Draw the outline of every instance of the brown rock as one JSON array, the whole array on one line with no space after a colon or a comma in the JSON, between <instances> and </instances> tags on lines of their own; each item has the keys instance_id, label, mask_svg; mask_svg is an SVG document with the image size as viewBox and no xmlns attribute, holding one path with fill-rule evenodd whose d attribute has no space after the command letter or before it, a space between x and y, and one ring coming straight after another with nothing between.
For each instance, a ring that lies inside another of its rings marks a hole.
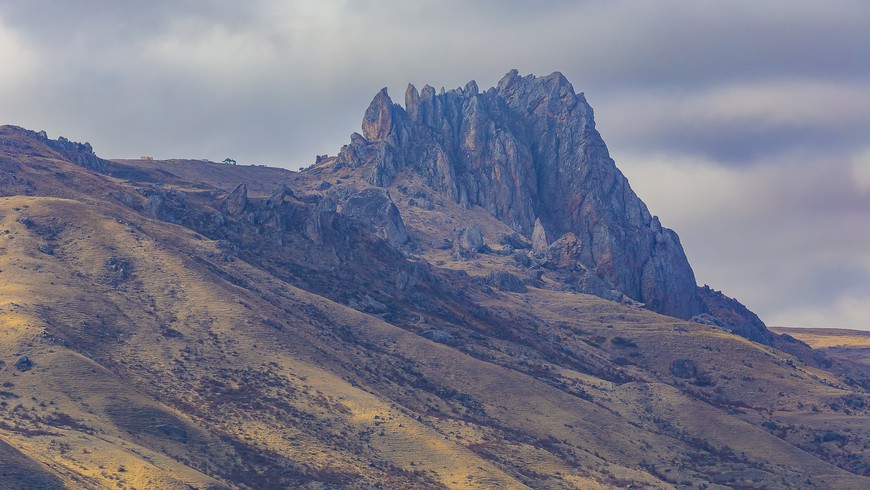
<instances>
[{"instance_id":1,"label":"brown rock","mask_svg":"<svg viewBox=\"0 0 870 490\"><path fill-rule=\"evenodd\" d=\"M247 187L245 183L241 183L225 198L221 208L228 216L238 217L243 213L248 202L247 197Z\"/></svg>"},{"instance_id":2,"label":"brown rock","mask_svg":"<svg viewBox=\"0 0 870 490\"><path fill-rule=\"evenodd\" d=\"M539 218L536 218L531 238L532 248L532 252L535 254L539 254L548 248L549 242L544 228Z\"/></svg>"}]
</instances>

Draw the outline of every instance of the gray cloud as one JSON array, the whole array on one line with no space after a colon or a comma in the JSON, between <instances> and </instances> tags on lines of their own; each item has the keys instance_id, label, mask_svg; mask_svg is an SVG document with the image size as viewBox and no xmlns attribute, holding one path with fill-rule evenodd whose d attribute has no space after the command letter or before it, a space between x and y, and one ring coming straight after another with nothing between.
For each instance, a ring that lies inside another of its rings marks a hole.
<instances>
[{"instance_id":1,"label":"gray cloud","mask_svg":"<svg viewBox=\"0 0 870 490\"><path fill-rule=\"evenodd\" d=\"M5 60L0 92L3 121L91 142L105 157L190 157L295 167L311 164L315 154L335 153L358 126L369 100L383 85L399 101L408 82L456 88L475 78L482 87L493 85L509 68L540 75L561 70L595 107L598 125L619 165L654 212L680 233L699 280L738 297L770 322L870 328L870 187L870 31L870 3L858 0L824 2L783 0L761 2L440 0L410 2L363 0L208 2L189 0L138 2L35 0L28 2L0 0L0 59Z\"/></svg>"}]
</instances>

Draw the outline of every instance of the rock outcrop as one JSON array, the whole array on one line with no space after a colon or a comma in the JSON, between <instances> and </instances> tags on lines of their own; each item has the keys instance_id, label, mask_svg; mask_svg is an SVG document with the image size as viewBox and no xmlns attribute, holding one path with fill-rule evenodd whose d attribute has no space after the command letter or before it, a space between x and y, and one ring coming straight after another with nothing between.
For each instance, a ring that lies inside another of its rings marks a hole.
<instances>
[{"instance_id":1,"label":"rock outcrop","mask_svg":"<svg viewBox=\"0 0 870 490\"><path fill-rule=\"evenodd\" d=\"M539 254L546 250L549 245L549 241L546 232L541 222L539 217L535 221L531 239L533 253Z\"/></svg>"},{"instance_id":2,"label":"rock outcrop","mask_svg":"<svg viewBox=\"0 0 870 490\"><path fill-rule=\"evenodd\" d=\"M488 248L482 230L475 225L464 227L457 232L453 241L453 259L457 260L476 256L476 254L485 252Z\"/></svg>"},{"instance_id":3,"label":"rock outcrop","mask_svg":"<svg viewBox=\"0 0 870 490\"><path fill-rule=\"evenodd\" d=\"M404 223L394 203L388 193L384 189L376 188L369 188L352 195L342 202L339 209L339 213L352 219L362 225L394 246L400 246L408 242L408 234Z\"/></svg>"},{"instance_id":4,"label":"rock outcrop","mask_svg":"<svg viewBox=\"0 0 870 490\"><path fill-rule=\"evenodd\" d=\"M225 198L222 204L222 210L230 216L237 217L243 213L248 202L247 193L247 184L241 183Z\"/></svg>"},{"instance_id":5,"label":"rock outcrop","mask_svg":"<svg viewBox=\"0 0 870 490\"><path fill-rule=\"evenodd\" d=\"M90 143L80 143L69 140L62 136L55 140L50 139L44 131L37 133L40 139L51 148L58 152L71 161L83 167L96 172L106 172L110 166L110 162L96 156Z\"/></svg>"},{"instance_id":6,"label":"rock outcrop","mask_svg":"<svg viewBox=\"0 0 870 490\"><path fill-rule=\"evenodd\" d=\"M327 197L318 202L314 207L304 225L304 235L316 245L324 245L323 234L323 230L329 227L336 214L336 204L334 200Z\"/></svg>"},{"instance_id":7,"label":"rock outcrop","mask_svg":"<svg viewBox=\"0 0 870 490\"><path fill-rule=\"evenodd\" d=\"M734 298L728 296L705 285L699 289L699 296L705 308L710 313L699 318L693 318L694 321L722 326L733 333L754 341L768 345L772 342L773 336L759 317ZM704 320L710 317L718 320L719 324Z\"/></svg>"},{"instance_id":8,"label":"rock outcrop","mask_svg":"<svg viewBox=\"0 0 870 490\"><path fill-rule=\"evenodd\" d=\"M112 168L112 163L97 156L89 142L81 143L72 141L62 136L55 139L50 139L45 131L34 131L15 126L1 126L0 131L0 147L11 147L25 151L32 156L48 156L47 152L54 151L72 163L95 172L106 173Z\"/></svg>"},{"instance_id":9,"label":"rock outcrop","mask_svg":"<svg viewBox=\"0 0 870 490\"><path fill-rule=\"evenodd\" d=\"M519 293L526 292L527 289L523 281L515 275L505 271L491 271L488 275L486 284L502 291L516 292Z\"/></svg>"},{"instance_id":10,"label":"rock outcrop","mask_svg":"<svg viewBox=\"0 0 870 490\"><path fill-rule=\"evenodd\" d=\"M336 160L340 165L364 169L369 184L388 188L405 168L417 172L430 186L462 206L482 206L514 230L531 239L535 252L543 252L548 240L572 233L579 243L578 257L586 268L624 294L658 312L687 319L705 311L697 295L695 278L675 232L663 227L631 189L625 177L619 172L595 126L592 108L559 72L545 77L521 76L513 69L493 88L481 92L473 81L463 88L437 93L428 85L419 92L412 84L405 93L405 108L393 103L385 89L380 91L367 109L361 129L340 152Z\"/></svg>"}]
</instances>

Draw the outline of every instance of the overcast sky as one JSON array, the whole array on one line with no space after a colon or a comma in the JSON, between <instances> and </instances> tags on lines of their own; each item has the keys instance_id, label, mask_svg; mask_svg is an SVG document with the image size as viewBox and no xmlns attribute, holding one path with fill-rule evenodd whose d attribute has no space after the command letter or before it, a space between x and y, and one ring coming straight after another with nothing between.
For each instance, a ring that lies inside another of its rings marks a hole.
<instances>
[{"instance_id":1,"label":"overcast sky","mask_svg":"<svg viewBox=\"0 0 870 490\"><path fill-rule=\"evenodd\" d=\"M482 89L493 85L511 68L541 76L561 70L595 109L598 127L618 165L655 215L680 235L698 280L739 299L770 325L870 328L870 1L737 1L389 0L227 1L0 0L0 121L92 143L102 157L206 158L296 168L313 163L316 154L334 154L359 127L363 112L376 92L385 85L399 102L408 82L451 88L476 79Z\"/></svg>"}]
</instances>

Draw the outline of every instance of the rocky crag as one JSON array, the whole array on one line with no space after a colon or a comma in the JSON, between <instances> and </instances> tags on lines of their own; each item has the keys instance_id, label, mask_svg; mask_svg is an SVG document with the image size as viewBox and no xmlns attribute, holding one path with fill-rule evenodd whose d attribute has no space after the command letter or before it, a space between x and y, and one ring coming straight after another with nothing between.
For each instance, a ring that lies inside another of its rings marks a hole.
<instances>
[{"instance_id":1,"label":"rocky crag","mask_svg":"<svg viewBox=\"0 0 870 490\"><path fill-rule=\"evenodd\" d=\"M378 122L381 112L371 109L362 134L337 157L323 157L303 172L190 160L100 160L87 145L57 140L20 128L0 126L0 407L0 488L555 488L867 488L870 374L862 364L828 357L787 335L770 336L762 322L740 304L709 288L698 289L692 322L646 311L606 275L598 254L610 250L626 270L643 278L644 255L632 245L658 226L637 224L611 190L564 186L591 209L585 214L550 204L535 132L501 100L502 116L520 151L529 153L531 181L500 187L503 172L481 157L475 171L458 150L464 143L412 120L409 111L385 102L391 122ZM606 168L577 171L612 176L623 197L633 195L609 160ZM614 243L591 249L589 234L603 225ZM436 97L483 97L473 86ZM442 175L434 161L413 156L444 153ZM662 300L692 302L669 290Z\"/></svg>"},{"instance_id":2,"label":"rocky crag","mask_svg":"<svg viewBox=\"0 0 870 490\"><path fill-rule=\"evenodd\" d=\"M676 232L662 226L631 188L626 178L617 168L595 126L593 111L582 93L578 93L560 72L545 77L521 76L513 69L494 87L482 92L473 80L463 88L438 92L428 84L420 92L411 84L406 91L404 108L393 102L384 88L374 97L362 121L362 134L355 133L331 164L336 168L361 169L368 185L391 189L403 173L414 172L437 194L468 209L479 206L533 244L530 256L540 265L576 271L581 279L580 290L611 299L624 295L654 311L685 319L724 316L715 320L742 335L766 343L770 337L763 324L748 310L735 311L733 301L719 293L700 290Z\"/></svg>"}]
</instances>

